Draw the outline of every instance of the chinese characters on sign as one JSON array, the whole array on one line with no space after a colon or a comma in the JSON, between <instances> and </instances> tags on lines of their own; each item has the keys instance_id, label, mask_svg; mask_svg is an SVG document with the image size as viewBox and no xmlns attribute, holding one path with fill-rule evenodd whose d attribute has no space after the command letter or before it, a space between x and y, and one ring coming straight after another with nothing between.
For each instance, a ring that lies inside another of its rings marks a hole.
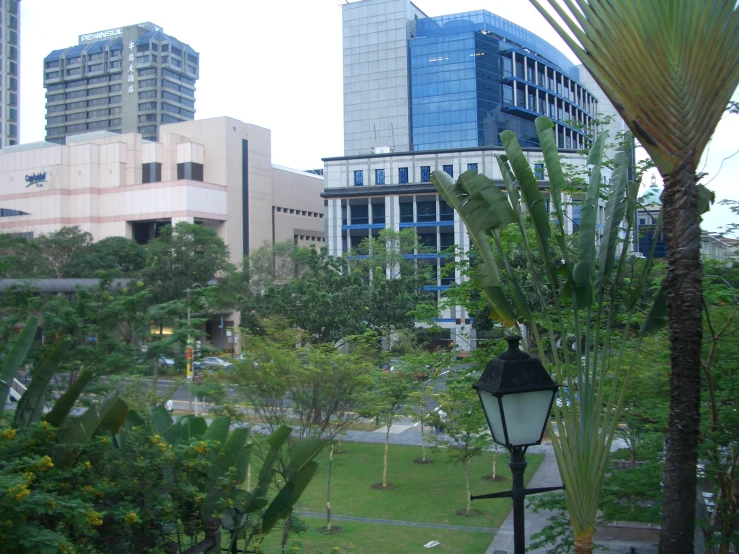
<instances>
[{"instance_id":1,"label":"chinese characters on sign","mask_svg":"<svg viewBox=\"0 0 739 554\"><path fill-rule=\"evenodd\" d=\"M128 76L128 84L129 82L128 93L130 94L134 93L135 76L134 67L133 63L135 59L135 56L133 52L134 46L134 42L129 42L129 54L128 59L129 63Z\"/></svg>"}]
</instances>

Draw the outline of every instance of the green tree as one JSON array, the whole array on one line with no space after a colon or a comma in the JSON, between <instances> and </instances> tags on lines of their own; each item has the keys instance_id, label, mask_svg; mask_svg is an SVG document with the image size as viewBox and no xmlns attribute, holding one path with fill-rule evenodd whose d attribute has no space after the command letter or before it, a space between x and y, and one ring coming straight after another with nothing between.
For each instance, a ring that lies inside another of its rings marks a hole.
<instances>
[{"instance_id":1,"label":"green tree","mask_svg":"<svg viewBox=\"0 0 739 554\"><path fill-rule=\"evenodd\" d=\"M98 271L112 272L118 276L124 277L133 276L144 268L146 260L146 251L145 247L130 239L123 237L108 237L79 250L64 266L64 274L68 277L94 277Z\"/></svg>"},{"instance_id":2,"label":"green tree","mask_svg":"<svg viewBox=\"0 0 739 554\"><path fill-rule=\"evenodd\" d=\"M647 151L662 175L664 183L662 198L665 236L668 248L667 296L671 350L671 406L667 440L660 547L662 553L692 552L694 539L696 472L700 426L702 268L700 254L700 219L703 194L698 184L698 166L703 152L739 83L739 10L733 0L715 0L700 3L677 0L652 0L645 2L593 0L577 8L569 1L565 10L556 0L548 0L564 23L564 27L536 0L531 0L578 57L606 94L631 130ZM721 52L722 64L710 63L716 52Z\"/></svg>"},{"instance_id":3,"label":"green tree","mask_svg":"<svg viewBox=\"0 0 739 554\"><path fill-rule=\"evenodd\" d=\"M0 233L0 278L21 278L42 277L46 276L49 270L42 255L38 242L15 235L6 233Z\"/></svg>"},{"instance_id":4,"label":"green tree","mask_svg":"<svg viewBox=\"0 0 739 554\"><path fill-rule=\"evenodd\" d=\"M146 266L141 277L151 291L152 303L159 304L184 298L187 290L197 285L204 286L211 280L229 271L232 267L229 261L228 248L214 230L203 225L180 222L175 227L165 226L157 238L149 242L147 246Z\"/></svg>"},{"instance_id":5,"label":"green tree","mask_svg":"<svg viewBox=\"0 0 739 554\"><path fill-rule=\"evenodd\" d=\"M465 376L454 380L449 383L447 392L437 394L438 411L434 412L434 425L439 428L444 435L435 435L434 444L436 448L446 448L450 461L462 465L465 478L466 507L463 515L469 516L471 512L470 486L469 481L468 464L474 458L481 455L493 442L487 428L487 423L484 413L480 408L480 403L478 395L472 387L475 380L472 376Z\"/></svg>"},{"instance_id":6,"label":"green tree","mask_svg":"<svg viewBox=\"0 0 739 554\"><path fill-rule=\"evenodd\" d=\"M360 403L359 413L364 417L373 418L377 423L385 428L385 444L383 460L383 469L382 482L375 485L384 489L388 487L387 477L388 461L389 439L391 427L398 418L406 414L406 405L417 383L415 376L410 371L406 371L402 369L384 370L375 369L372 378L373 387L364 397Z\"/></svg>"},{"instance_id":7,"label":"green tree","mask_svg":"<svg viewBox=\"0 0 739 554\"><path fill-rule=\"evenodd\" d=\"M87 250L92 243L92 236L89 232L83 231L78 227L63 227L58 231L39 236L34 241L40 250L44 263L48 268L50 276L56 278L68 277L68 265L78 256Z\"/></svg>"}]
</instances>

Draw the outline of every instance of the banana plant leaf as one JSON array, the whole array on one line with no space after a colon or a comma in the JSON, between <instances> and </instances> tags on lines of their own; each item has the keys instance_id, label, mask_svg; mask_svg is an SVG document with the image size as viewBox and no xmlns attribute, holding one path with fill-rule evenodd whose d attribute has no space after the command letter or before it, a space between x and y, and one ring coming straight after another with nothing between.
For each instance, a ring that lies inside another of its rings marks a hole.
<instances>
[{"instance_id":1,"label":"banana plant leaf","mask_svg":"<svg viewBox=\"0 0 739 554\"><path fill-rule=\"evenodd\" d=\"M33 423L37 422L41 419L45 405L45 395L50 381L70 346L69 340L60 340L54 346L53 350L45 357L36 370L29 386L21 398L16 409L13 426L17 428L24 428Z\"/></svg>"},{"instance_id":2,"label":"banana plant leaf","mask_svg":"<svg viewBox=\"0 0 739 554\"><path fill-rule=\"evenodd\" d=\"M34 317L30 317L26 322L22 331L15 341L14 344L5 360L0 373L0 416L3 413L8 395L11 381L15 378L17 372L23 363L33 343L38 327L38 318Z\"/></svg>"},{"instance_id":3,"label":"banana plant leaf","mask_svg":"<svg viewBox=\"0 0 739 554\"><path fill-rule=\"evenodd\" d=\"M42 418L48 423L56 427L61 427L70 414L72 408L86 386L94 377L94 372L85 369L80 373L75 381L59 399L55 402L53 408Z\"/></svg>"},{"instance_id":4,"label":"banana plant leaf","mask_svg":"<svg viewBox=\"0 0 739 554\"><path fill-rule=\"evenodd\" d=\"M319 464L315 462L309 462L288 482L285 485L269 505L262 516L262 533L266 534L270 532L276 523L289 515L293 507L300 497L314 476L318 468Z\"/></svg>"}]
</instances>

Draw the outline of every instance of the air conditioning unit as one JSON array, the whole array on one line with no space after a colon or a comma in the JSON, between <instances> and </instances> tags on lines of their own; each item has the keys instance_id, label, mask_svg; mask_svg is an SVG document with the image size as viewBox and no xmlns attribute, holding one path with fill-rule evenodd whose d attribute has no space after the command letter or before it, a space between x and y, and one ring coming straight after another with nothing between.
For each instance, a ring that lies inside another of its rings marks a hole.
<instances>
[{"instance_id":1,"label":"air conditioning unit","mask_svg":"<svg viewBox=\"0 0 739 554\"><path fill-rule=\"evenodd\" d=\"M376 154L390 154L391 150L390 146L379 146L373 148L373 153Z\"/></svg>"}]
</instances>

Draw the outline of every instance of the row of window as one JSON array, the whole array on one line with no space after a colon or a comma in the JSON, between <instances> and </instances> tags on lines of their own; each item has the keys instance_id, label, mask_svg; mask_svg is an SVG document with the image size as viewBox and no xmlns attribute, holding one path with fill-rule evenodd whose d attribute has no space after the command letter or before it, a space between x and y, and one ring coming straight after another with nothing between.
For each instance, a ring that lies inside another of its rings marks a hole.
<instances>
[{"instance_id":1,"label":"row of window","mask_svg":"<svg viewBox=\"0 0 739 554\"><path fill-rule=\"evenodd\" d=\"M193 162L177 163L177 180L186 179L202 182L204 173L203 164ZM142 163L142 183L160 182L162 173L160 162Z\"/></svg>"},{"instance_id":2,"label":"row of window","mask_svg":"<svg viewBox=\"0 0 739 554\"><path fill-rule=\"evenodd\" d=\"M309 211L290 208L280 207L275 207L276 212L281 213L311 217L316 218L323 218L323 214L321 213Z\"/></svg>"},{"instance_id":3,"label":"row of window","mask_svg":"<svg viewBox=\"0 0 739 554\"><path fill-rule=\"evenodd\" d=\"M323 237L312 236L304 235L294 235L294 240L296 244L299 241L305 241L303 240L314 242L321 242L321 243L325 242L325 238Z\"/></svg>"},{"instance_id":4,"label":"row of window","mask_svg":"<svg viewBox=\"0 0 739 554\"><path fill-rule=\"evenodd\" d=\"M191 119L195 118L194 117L194 111L189 110L184 108L179 108L171 104L162 101L161 106L161 110L167 112L181 115Z\"/></svg>"},{"instance_id":5,"label":"row of window","mask_svg":"<svg viewBox=\"0 0 739 554\"><path fill-rule=\"evenodd\" d=\"M46 85L47 92L54 92L66 89L71 89L90 86L110 82L122 81L122 73L117 73L115 74L107 75L91 78Z\"/></svg>"},{"instance_id":6,"label":"row of window","mask_svg":"<svg viewBox=\"0 0 739 554\"><path fill-rule=\"evenodd\" d=\"M122 122L121 118L115 118L108 120L103 120L87 123L82 123L64 126L54 127L47 128L47 136L57 136L84 133L82 132L119 127L120 127Z\"/></svg>"},{"instance_id":7,"label":"row of window","mask_svg":"<svg viewBox=\"0 0 739 554\"><path fill-rule=\"evenodd\" d=\"M88 112L84 111L74 113L66 115L52 116L47 116L46 126L52 126L61 124L68 122L81 121L87 119L93 119L117 115L120 115L122 110L121 106L117 106L112 108L106 108L94 110Z\"/></svg>"},{"instance_id":8,"label":"row of window","mask_svg":"<svg viewBox=\"0 0 739 554\"><path fill-rule=\"evenodd\" d=\"M151 113L149 114L142 114L138 116L138 124L151 123L157 123L157 113ZM177 117L171 116L167 114L162 114L160 118L160 122L165 124L168 123L177 123L183 121L183 120Z\"/></svg>"},{"instance_id":9,"label":"row of window","mask_svg":"<svg viewBox=\"0 0 739 554\"><path fill-rule=\"evenodd\" d=\"M117 92L121 92L122 88L122 84L116 84L112 85L88 89L83 89L71 92L51 94L47 94L47 104L55 103L73 99L105 95Z\"/></svg>"},{"instance_id":10,"label":"row of window","mask_svg":"<svg viewBox=\"0 0 739 554\"><path fill-rule=\"evenodd\" d=\"M408 167L400 167L398 170L398 183L405 184L409 183L409 176ZM426 183L430 182L431 170L431 166L421 166L421 183ZM385 185L385 169L375 169L375 185ZM354 173L354 186L364 186L364 170L356 170ZM444 165L442 169L452 177L454 177L454 165ZM478 171L478 163L467 163L467 170Z\"/></svg>"},{"instance_id":11,"label":"row of window","mask_svg":"<svg viewBox=\"0 0 739 554\"><path fill-rule=\"evenodd\" d=\"M117 104L122 102L122 95L115 95L109 97L97 98L93 100L85 101L81 101L64 104L49 106L47 106L47 115L57 113L74 110L89 108L89 107L102 106L110 104Z\"/></svg>"},{"instance_id":12,"label":"row of window","mask_svg":"<svg viewBox=\"0 0 739 554\"><path fill-rule=\"evenodd\" d=\"M437 201L403 202L399 204L400 224L407 223L450 222L454 220L454 210L443 200L438 200L439 211L437 215ZM348 206L342 206L342 225L352 225L385 224L385 203L371 203L371 213L369 204L352 204ZM446 249L451 243L442 247Z\"/></svg>"}]
</instances>

